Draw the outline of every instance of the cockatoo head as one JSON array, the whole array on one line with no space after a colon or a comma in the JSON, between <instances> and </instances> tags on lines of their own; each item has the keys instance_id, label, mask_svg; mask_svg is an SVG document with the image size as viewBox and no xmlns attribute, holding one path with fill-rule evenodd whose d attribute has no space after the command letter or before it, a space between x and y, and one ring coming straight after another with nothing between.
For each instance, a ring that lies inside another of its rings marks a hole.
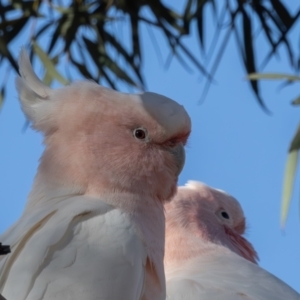
<instances>
[{"instance_id":1,"label":"cockatoo head","mask_svg":"<svg viewBox=\"0 0 300 300\"><path fill-rule=\"evenodd\" d=\"M176 195L171 202L165 204L166 218L166 260L171 259L174 251L178 251L174 247L174 241L176 240L186 244L191 251L191 256L201 253L205 248L208 243L225 246L232 251L254 263L258 260L257 254L253 247L243 236L246 226L245 217L242 208L237 200L223 191L212 188L202 183L194 181L189 181L185 186L179 187ZM183 252L182 255L187 256Z\"/></svg>"},{"instance_id":2,"label":"cockatoo head","mask_svg":"<svg viewBox=\"0 0 300 300\"><path fill-rule=\"evenodd\" d=\"M36 76L33 71L26 52L22 50L19 61L21 77L17 78L16 83L23 110L35 129L44 133L46 148L41 160L38 176L43 177L47 181L60 185L78 187L82 194L97 195L107 192L125 192L129 191L152 196L162 201L170 198L176 191L177 178L184 164L185 155L184 146L191 130L191 124L189 116L183 107L169 98L153 93L145 93L138 95L120 93L103 87L91 81L81 81L59 89L53 90L43 84Z\"/></svg>"}]
</instances>

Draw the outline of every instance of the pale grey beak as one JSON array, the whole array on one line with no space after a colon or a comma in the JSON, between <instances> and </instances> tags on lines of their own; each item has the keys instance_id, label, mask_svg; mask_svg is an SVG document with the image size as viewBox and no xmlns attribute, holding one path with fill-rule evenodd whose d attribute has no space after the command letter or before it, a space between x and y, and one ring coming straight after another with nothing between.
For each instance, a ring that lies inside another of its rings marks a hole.
<instances>
[{"instance_id":1,"label":"pale grey beak","mask_svg":"<svg viewBox=\"0 0 300 300\"><path fill-rule=\"evenodd\" d=\"M184 147L182 143L179 143L178 145L170 150L173 155L174 155L177 167L178 167L178 171L177 174L178 176L181 172L184 166L185 162L185 151Z\"/></svg>"}]
</instances>

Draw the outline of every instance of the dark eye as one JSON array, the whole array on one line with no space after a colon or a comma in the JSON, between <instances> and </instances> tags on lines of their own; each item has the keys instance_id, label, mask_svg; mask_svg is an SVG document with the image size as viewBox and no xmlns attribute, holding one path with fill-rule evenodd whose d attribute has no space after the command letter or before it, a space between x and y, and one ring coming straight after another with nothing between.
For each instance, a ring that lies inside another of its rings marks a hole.
<instances>
[{"instance_id":1,"label":"dark eye","mask_svg":"<svg viewBox=\"0 0 300 300\"><path fill-rule=\"evenodd\" d=\"M222 213L221 211L221 216L226 219L230 219L230 218L227 212L223 211Z\"/></svg>"},{"instance_id":2,"label":"dark eye","mask_svg":"<svg viewBox=\"0 0 300 300\"><path fill-rule=\"evenodd\" d=\"M142 129L138 128L140 129L135 129L134 132L134 136L138 139L142 140L146 138L146 133L144 129Z\"/></svg>"}]
</instances>

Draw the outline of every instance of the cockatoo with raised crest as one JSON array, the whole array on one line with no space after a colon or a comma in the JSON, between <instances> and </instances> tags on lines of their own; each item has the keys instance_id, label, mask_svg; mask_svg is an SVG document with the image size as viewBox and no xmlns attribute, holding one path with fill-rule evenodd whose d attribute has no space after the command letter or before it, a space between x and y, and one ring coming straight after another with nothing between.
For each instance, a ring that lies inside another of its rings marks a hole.
<instances>
[{"instance_id":1,"label":"cockatoo with raised crest","mask_svg":"<svg viewBox=\"0 0 300 300\"><path fill-rule=\"evenodd\" d=\"M104 300L165 299L165 282L163 265L165 224L163 203L175 194L178 176L184 164L184 146L191 130L190 118L183 107L169 98L153 93L146 93L134 95L121 93L102 87L92 81L83 81L54 90L43 84L34 73L26 52L22 49L19 61L20 75L16 83L22 108L35 129L43 133L45 148L25 209L20 219L0 237L1 242L11 245L12 253L0 259L0 293L9 300L68 300Z\"/></svg>"},{"instance_id":2,"label":"cockatoo with raised crest","mask_svg":"<svg viewBox=\"0 0 300 300\"><path fill-rule=\"evenodd\" d=\"M245 219L243 211L237 200L223 191L212 188L200 182L191 181L185 186L179 187L176 195L173 200L165 205L166 215L166 233L165 266L167 289L167 300L300 300L300 295L283 282L257 265L257 255L253 247L243 236L245 229Z\"/></svg>"}]
</instances>

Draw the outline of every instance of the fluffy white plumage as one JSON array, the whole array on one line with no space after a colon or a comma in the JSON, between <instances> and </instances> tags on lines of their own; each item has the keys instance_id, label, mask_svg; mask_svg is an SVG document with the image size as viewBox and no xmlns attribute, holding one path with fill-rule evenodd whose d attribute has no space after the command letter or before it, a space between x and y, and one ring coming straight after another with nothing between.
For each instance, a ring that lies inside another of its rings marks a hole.
<instances>
[{"instance_id":1,"label":"fluffy white plumage","mask_svg":"<svg viewBox=\"0 0 300 300\"><path fill-rule=\"evenodd\" d=\"M225 251L220 249L213 253L204 255L191 259L176 268L169 268L166 270L167 290L167 299L170 300L261 300L282 300L286 299L293 300L299 300L300 296L298 293L276 277L261 268L255 264L248 261L234 253Z\"/></svg>"},{"instance_id":2,"label":"fluffy white plumage","mask_svg":"<svg viewBox=\"0 0 300 300\"><path fill-rule=\"evenodd\" d=\"M221 190L217 190L198 182L189 182L187 186L179 188L176 196L170 203L166 204L166 247L165 266L168 300L282 300L286 299L293 300L300 300L300 295L286 284L254 263L256 254L251 245L241 236L244 232L245 226L243 211L235 199ZM240 248L246 248L244 253ZM229 237L227 232L231 232ZM233 238L236 243L232 243Z\"/></svg>"},{"instance_id":3,"label":"fluffy white plumage","mask_svg":"<svg viewBox=\"0 0 300 300\"><path fill-rule=\"evenodd\" d=\"M173 196L179 174L184 164L184 145L190 132L190 120L184 108L172 100L160 95L149 93L138 95L124 94L104 88L90 81L80 82L54 91L43 84L34 73L26 53L22 50L19 63L21 76L16 81L22 108L35 129L43 132L46 147L24 212L20 219L0 237L3 243L11 245L12 254L0 258L0 291L8 300L68 300L84 299L93 300L115 299L132 300L165 299L165 283L163 262L165 222L162 203Z\"/></svg>"},{"instance_id":4,"label":"fluffy white plumage","mask_svg":"<svg viewBox=\"0 0 300 300\"><path fill-rule=\"evenodd\" d=\"M12 243L13 252L2 265L0 286L4 287L3 294L9 299L81 299L87 297L91 299L140 299L145 278L145 268L147 260L147 254L142 241L136 234L137 227L126 214L114 207L87 197L78 196L66 199L55 205L51 211L40 207L27 214L11 229L2 237ZM131 275L124 277L124 272Z\"/></svg>"}]
</instances>

